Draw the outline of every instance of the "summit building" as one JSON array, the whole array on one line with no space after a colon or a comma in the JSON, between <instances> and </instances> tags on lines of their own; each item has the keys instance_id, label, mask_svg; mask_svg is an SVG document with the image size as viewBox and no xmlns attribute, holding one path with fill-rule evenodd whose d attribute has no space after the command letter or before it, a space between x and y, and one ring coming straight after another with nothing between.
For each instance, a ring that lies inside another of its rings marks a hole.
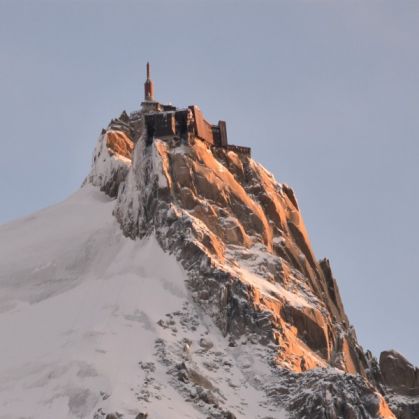
<instances>
[{"instance_id":1,"label":"summit building","mask_svg":"<svg viewBox=\"0 0 419 419\"><path fill-rule=\"evenodd\" d=\"M159 102L155 99L154 90L154 84L151 78L151 73L150 64L147 62L146 71L146 80L144 84L144 98L139 111L134 112L129 115L124 111L118 119L112 120L109 129L114 129L121 130L127 133L134 142L137 142L141 137L145 139L147 145L150 145L154 139L158 139L183 144L192 144L197 140L205 142L210 147L219 147L228 149L241 154L245 154L250 156L252 150L248 147L238 146L228 144L226 121L221 120L216 124L212 124L207 121L199 107L196 105L191 105L185 108L178 108L170 104L166 105Z\"/></svg>"}]
</instances>

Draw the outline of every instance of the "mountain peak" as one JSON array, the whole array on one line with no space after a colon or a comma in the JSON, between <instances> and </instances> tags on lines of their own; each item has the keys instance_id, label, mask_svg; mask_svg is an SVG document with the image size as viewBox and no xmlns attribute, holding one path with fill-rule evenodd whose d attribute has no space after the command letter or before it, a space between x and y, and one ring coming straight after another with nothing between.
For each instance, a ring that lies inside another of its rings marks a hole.
<instances>
[{"instance_id":1,"label":"mountain peak","mask_svg":"<svg viewBox=\"0 0 419 419\"><path fill-rule=\"evenodd\" d=\"M196 105L183 108L157 103L149 65L141 109L115 117L99 136L94 152L91 170L81 189L63 203L1 228L0 250L7 260L1 267L0 325L5 329L1 366L0 393L4 398L3 413L9 418L40 417L152 419L183 418L215 419L356 418L418 418L419 402L418 370L394 350L382 353L378 362L369 351L364 352L346 315L329 260L315 257L294 191L275 177L251 156L251 148L229 144L226 121L210 124Z\"/></svg>"},{"instance_id":2,"label":"mountain peak","mask_svg":"<svg viewBox=\"0 0 419 419\"><path fill-rule=\"evenodd\" d=\"M252 159L250 148L229 145L225 121L211 126L197 106L179 109L171 105L162 105L150 96L150 85L145 83L145 99L140 110L129 115L125 112L111 123L98 140L100 144L107 144L108 155L104 154L110 166L125 165L115 170L105 170L100 182L97 177L99 156L95 155L90 181L116 199L114 214L126 236L135 239L154 235L164 251L174 254L187 273L189 287L194 303L210 317L233 345L244 336L250 336L252 341L274 348L273 362L277 367L301 376L297 388L304 380L302 376L318 368L339 370L346 374L337 376L343 387L354 385L349 378L354 374L360 377L359 385L370 389L368 393L375 401L376 409L369 407L372 417L394 417L383 398L384 388L377 361L359 345L353 328L347 318L329 260L318 261L314 255L295 194L289 186L277 182L272 174ZM341 417L352 417L335 405L335 414ZM132 142L132 147L120 147L118 135L123 138L123 145ZM291 403L290 398L280 397L282 405ZM360 416L365 406L353 411ZM130 161L126 152L132 148L133 152ZM405 409L395 404L393 410ZM333 397L345 397L340 393Z\"/></svg>"}]
</instances>

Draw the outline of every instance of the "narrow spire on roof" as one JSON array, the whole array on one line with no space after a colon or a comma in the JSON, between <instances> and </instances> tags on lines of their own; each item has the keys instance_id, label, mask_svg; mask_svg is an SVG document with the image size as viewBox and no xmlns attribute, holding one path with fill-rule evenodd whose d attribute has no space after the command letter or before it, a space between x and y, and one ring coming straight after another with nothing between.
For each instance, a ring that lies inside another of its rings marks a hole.
<instances>
[{"instance_id":1,"label":"narrow spire on roof","mask_svg":"<svg viewBox=\"0 0 419 419\"><path fill-rule=\"evenodd\" d=\"M144 84L144 97L145 101L154 101L154 85L150 77L150 66L149 62L147 62L146 71L147 78Z\"/></svg>"}]
</instances>

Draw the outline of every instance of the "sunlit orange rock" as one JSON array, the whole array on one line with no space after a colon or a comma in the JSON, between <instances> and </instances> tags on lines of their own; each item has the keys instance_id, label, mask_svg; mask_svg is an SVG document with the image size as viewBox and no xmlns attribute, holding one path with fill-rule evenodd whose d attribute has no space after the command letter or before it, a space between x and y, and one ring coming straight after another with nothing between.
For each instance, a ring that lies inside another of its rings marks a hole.
<instances>
[{"instance_id":1,"label":"sunlit orange rock","mask_svg":"<svg viewBox=\"0 0 419 419\"><path fill-rule=\"evenodd\" d=\"M108 148L111 152L115 153L128 159L132 159L132 154L134 147L134 145L131 139L124 132L120 131L112 131L114 130L106 132L106 144Z\"/></svg>"}]
</instances>

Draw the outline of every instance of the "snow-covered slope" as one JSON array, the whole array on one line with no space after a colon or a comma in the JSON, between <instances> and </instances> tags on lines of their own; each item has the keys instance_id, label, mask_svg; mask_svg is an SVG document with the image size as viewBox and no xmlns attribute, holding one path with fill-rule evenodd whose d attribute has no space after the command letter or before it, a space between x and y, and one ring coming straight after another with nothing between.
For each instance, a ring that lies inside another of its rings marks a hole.
<instances>
[{"instance_id":1,"label":"snow-covered slope","mask_svg":"<svg viewBox=\"0 0 419 419\"><path fill-rule=\"evenodd\" d=\"M282 417L277 408L274 414L263 406L264 396L258 389L258 375L270 373L269 368L261 364L258 355L262 349L254 347L248 352L240 348L232 348L211 321L192 306L185 285L185 273L174 257L164 253L153 236L135 241L124 237L112 214L115 202L92 186L87 185L64 202L23 219L0 227L0 418L92 418L96 412L120 412L126 418L135 418L139 412L148 412L151 419L188 418L206 418L211 411L215 416L230 408L238 418ZM204 400L213 396L220 408L214 407ZM184 402L185 397L203 399L196 404ZM178 386L178 374L184 374L183 386ZM198 394L201 388L209 394Z\"/></svg>"}]
</instances>

